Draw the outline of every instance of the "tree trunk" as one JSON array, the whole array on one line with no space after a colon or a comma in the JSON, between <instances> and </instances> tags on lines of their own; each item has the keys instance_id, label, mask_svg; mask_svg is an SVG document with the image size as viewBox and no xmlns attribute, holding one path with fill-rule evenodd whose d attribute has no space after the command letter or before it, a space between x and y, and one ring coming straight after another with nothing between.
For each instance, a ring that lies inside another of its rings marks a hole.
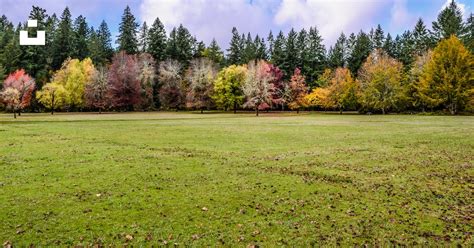
<instances>
[{"instance_id":1,"label":"tree trunk","mask_svg":"<svg viewBox=\"0 0 474 248\"><path fill-rule=\"evenodd\" d=\"M21 116L21 110L18 110L18 116Z\"/></svg>"},{"instance_id":2,"label":"tree trunk","mask_svg":"<svg viewBox=\"0 0 474 248\"><path fill-rule=\"evenodd\" d=\"M237 103L235 101L234 104L234 114L236 114Z\"/></svg>"},{"instance_id":3,"label":"tree trunk","mask_svg":"<svg viewBox=\"0 0 474 248\"><path fill-rule=\"evenodd\" d=\"M102 108L99 108L99 114L103 113L102 112Z\"/></svg>"},{"instance_id":4,"label":"tree trunk","mask_svg":"<svg viewBox=\"0 0 474 248\"><path fill-rule=\"evenodd\" d=\"M16 116L16 111L15 110L13 111L14 115L14 119L18 118Z\"/></svg>"},{"instance_id":5,"label":"tree trunk","mask_svg":"<svg viewBox=\"0 0 474 248\"><path fill-rule=\"evenodd\" d=\"M385 115L385 108L382 108L382 114Z\"/></svg>"},{"instance_id":6,"label":"tree trunk","mask_svg":"<svg viewBox=\"0 0 474 248\"><path fill-rule=\"evenodd\" d=\"M339 111L339 112L341 116L343 112L341 108Z\"/></svg>"},{"instance_id":7,"label":"tree trunk","mask_svg":"<svg viewBox=\"0 0 474 248\"><path fill-rule=\"evenodd\" d=\"M203 114L203 109L201 107L201 114Z\"/></svg>"},{"instance_id":8,"label":"tree trunk","mask_svg":"<svg viewBox=\"0 0 474 248\"><path fill-rule=\"evenodd\" d=\"M258 118L259 114L259 109L260 108L256 107L256 115Z\"/></svg>"},{"instance_id":9,"label":"tree trunk","mask_svg":"<svg viewBox=\"0 0 474 248\"><path fill-rule=\"evenodd\" d=\"M299 114L300 109L298 107L297 110L297 114Z\"/></svg>"},{"instance_id":10,"label":"tree trunk","mask_svg":"<svg viewBox=\"0 0 474 248\"><path fill-rule=\"evenodd\" d=\"M54 115L54 109L52 107L51 111L51 115Z\"/></svg>"}]
</instances>

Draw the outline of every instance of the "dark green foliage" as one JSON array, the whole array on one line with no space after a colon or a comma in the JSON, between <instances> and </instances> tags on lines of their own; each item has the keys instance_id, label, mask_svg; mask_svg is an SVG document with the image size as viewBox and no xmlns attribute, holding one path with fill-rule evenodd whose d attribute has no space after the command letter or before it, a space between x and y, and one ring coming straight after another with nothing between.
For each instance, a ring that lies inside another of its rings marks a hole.
<instances>
[{"instance_id":1,"label":"dark green foliage","mask_svg":"<svg viewBox=\"0 0 474 248\"><path fill-rule=\"evenodd\" d=\"M272 31L270 31L268 37L267 36L268 48L268 59L271 60L271 57L273 53L274 42L274 37Z\"/></svg>"},{"instance_id":2,"label":"dark green foliage","mask_svg":"<svg viewBox=\"0 0 474 248\"><path fill-rule=\"evenodd\" d=\"M346 63L345 63L347 51L347 47L346 45L347 41L346 37L344 33L341 33L334 46L329 49L328 56L328 66L334 69L340 67L344 67Z\"/></svg>"},{"instance_id":3,"label":"dark green foliage","mask_svg":"<svg viewBox=\"0 0 474 248\"><path fill-rule=\"evenodd\" d=\"M148 39L149 34L149 30L146 22L143 22L142 26L140 28L138 36L138 50L140 53L144 53L148 52L149 44L149 37Z\"/></svg>"},{"instance_id":4,"label":"dark green foliage","mask_svg":"<svg viewBox=\"0 0 474 248\"><path fill-rule=\"evenodd\" d=\"M294 29L291 29L286 40L285 47L285 53L284 62L282 66L283 67L280 67L284 72L287 79L291 76L294 71L298 66L298 58L297 39L298 35L295 31Z\"/></svg>"},{"instance_id":5,"label":"dark green foliage","mask_svg":"<svg viewBox=\"0 0 474 248\"><path fill-rule=\"evenodd\" d=\"M407 31L402 34L402 36L397 36L395 43L396 51L394 56L398 61L402 62L405 67L405 69L409 69L409 68L412 64L414 61L415 43L413 38L413 34L409 31Z\"/></svg>"},{"instance_id":6,"label":"dark green foliage","mask_svg":"<svg viewBox=\"0 0 474 248\"><path fill-rule=\"evenodd\" d=\"M167 46L167 54L168 58L176 60L180 62L185 68L193 57L193 53L194 39L191 35L189 31L181 24L177 29L175 28L171 31Z\"/></svg>"},{"instance_id":7,"label":"dark green foliage","mask_svg":"<svg viewBox=\"0 0 474 248\"><path fill-rule=\"evenodd\" d=\"M473 13L471 13L467 20L465 27L466 27L466 33L464 37L460 37L462 38L464 43L469 50L470 50L471 54L474 54L474 18Z\"/></svg>"},{"instance_id":8,"label":"dark green foliage","mask_svg":"<svg viewBox=\"0 0 474 248\"><path fill-rule=\"evenodd\" d=\"M392 38L391 34L389 33L388 33L386 38L384 42L384 44L382 48L389 56L394 57L395 57L396 50L396 46L395 42Z\"/></svg>"},{"instance_id":9,"label":"dark green foliage","mask_svg":"<svg viewBox=\"0 0 474 248\"><path fill-rule=\"evenodd\" d=\"M455 35L458 37L462 37L464 33L464 28L462 16L462 12L454 0L452 0L448 7L441 11L437 18L437 20L432 23L433 32L437 40L445 39L450 37L451 35Z\"/></svg>"},{"instance_id":10,"label":"dark green foliage","mask_svg":"<svg viewBox=\"0 0 474 248\"><path fill-rule=\"evenodd\" d=\"M300 68L301 72L306 75L306 71L304 71L304 66L307 58L308 46L308 34L306 30L302 29L298 34L296 41L296 56L297 54L296 61L296 67Z\"/></svg>"},{"instance_id":11,"label":"dark green foliage","mask_svg":"<svg viewBox=\"0 0 474 248\"><path fill-rule=\"evenodd\" d=\"M351 50L351 53L348 59L348 66L352 74L352 75L357 76L358 72L360 68L367 58L372 50L370 37L365 33L361 30L359 34L358 34L353 46Z\"/></svg>"},{"instance_id":12,"label":"dark green foliage","mask_svg":"<svg viewBox=\"0 0 474 248\"><path fill-rule=\"evenodd\" d=\"M242 57L243 63L247 63L256 59L256 47L254 42L250 33L249 34L248 32L247 37L244 42L244 48Z\"/></svg>"},{"instance_id":13,"label":"dark green foliage","mask_svg":"<svg viewBox=\"0 0 474 248\"><path fill-rule=\"evenodd\" d=\"M243 51L241 37L238 32L237 28L234 27L232 30L232 36L228 50L227 60L228 64L235 64L237 65L242 64L243 58L242 60L243 55Z\"/></svg>"},{"instance_id":14,"label":"dark green foliage","mask_svg":"<svg viewBox=\"0 0 474 248\"><path fill-rule=\"evenodd\" d=\"M221 49L215 39L213 39L210 44L209 47L207 47L203 53L203 56L206 57L212 61L216 64L222 66L224 65L224 55Z\"/></svg>"},{"instance_id":15,"label":"dark green foliage","mask_svg":"<svg viewBox=\"0 0 474 248\"><path fill-rule=\"evenodd\" d=\"M61 16L58 26L57 30L55 31L53 44L54 50L53 49L52 64L54 70L59 69L64 61L69 57L74 56L74 31L72 27L72 23L71 14L68 7L66 7Z\"/></svg>"},{"instance_id":16,"label":"dark green foliage","mask_svg":"<svg viewBox=\"0 0 474 248\"><path fill-rule=\"evenodd\" d=\"M202 41L197 42L195 37L194 39L193 37L193 58L198 58L203 57L203 54L206 48L206 46L204 42Z\"/></svg>"},{"instance_id":17,"label":"dark green foliage","mask_svg":"<svg viewBox=\"0 0 474 248\"><path fill-rule=\"evenodd\" d=\"M372 46L373 49L379 49L383 47L385 39L384 32L380 24L379 24L376 29L375 31L371 32L371 36Z\"/></svg>"},{"instance_id":18,"label":"dark green foliage","mask_svg":"<svg viewBox=\"0 0 474 248\"><path fill-rule=\"evenodd\" d=\"M433 47L434 43L432 37L426 27L422 19L420 18L417 22L414 29L412 33L414 49L415 54L419 56L426 52L429 49Z\"/></svg>"},{"instance_id":19,"label":"dark green foliage","mask_svg":"<svg viewBox=\"0 0 474 248\"><path fill-rule=\"evenodd\" d=\"M159 18L156 18L154 22L149 31L148 38L148 51L153 57L157 62L162 61L166 59L166 51L167 41L166 32L162 23Z\"/></svg>"},{"instance_id":20,"label":"dark green foliage","mask_svg":"<svg viewBox=\"0 0 474 248\"><path fill-rule=\"evenodd\" d=\"M316 27L311 27L308 34L307 43L306 49L303 55L304 62L302 68L303 74L306 78L308 86L312 87L317 79L323 72L327 64L326 57L326 50L323 44L323 40L318 31Z\"/></svg>"},{"instance_id":21,"label":"dark green foliage","mask_svg":"<svg viewBox=\"0 0 474 248\"><path fill-rule=\"evenodd\" d=\"M284 35L282 31L280 31L275 40L273 44L273 47L271 55L271 61L273 64L281 69L283 69L283 68L285 61L285 48L286 40Z\"/></svg>"},{"instance_id":22,"label":"dark green foliage","mask_svg":"<svg viewBox=\"0 0 474 248\"><path fill-rule=\"evenodd\" d=\"M254 40L255 52L255 59L259 60L261 59L266 60L268 59L267 52L266 44L264 39L259 37L257 34Z\"/></svg>"},{"instance_id":23,"label":"dark green foliage","mask_svg":"<svg viewBox=\"0 0 474 248\"><path fill-rule=\"evenodd\" d=\"M138 52L138 48L137 29L139 26L135 18L131 12L130 7L127 5L122 16L122 20L119 27L119 34L118 38L116 42L119 45L118 48L119 51L124 51L128 54L134 54Z\"/></svg>"},{"instance_id":24,"label":"dark green foliage","mask_svg":"<svg viewBox=\"0 0 474 248\"><path fill-rule=\"evenodd\" d=\"M81 14L80 16L79 16L75 19L74 24L74 52L73 57L81 60L89 56L88 46L89 30L86 20Z\"/></svg>"},{"instance_id":25,"label":"dark green foliage","mask_svg":"<svg viewBox=\"0 0 474 248\"><path fill-rule=\"evenodd\" d=\"M97 32L97 36L100 46L100 53L101 60L100 58L99 64L104 64L111 61L112 58L114 54L114 49L112 48L111 39L111 34L108 27L107 23L104 21L102 21Z\"/></svg>"}]
</instances>

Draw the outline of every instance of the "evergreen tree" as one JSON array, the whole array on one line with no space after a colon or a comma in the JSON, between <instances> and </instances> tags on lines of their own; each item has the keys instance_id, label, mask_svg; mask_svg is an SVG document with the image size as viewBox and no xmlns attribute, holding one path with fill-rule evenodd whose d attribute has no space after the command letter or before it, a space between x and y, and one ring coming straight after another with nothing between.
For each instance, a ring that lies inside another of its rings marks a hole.
<instances>
[{"instance_id":1,"label":"evergreen tree","mask_svg":"<svg viewBox=\"0 0 474 248\"><path fill-rule=\"evenodd\" d=\"M107 23L103 20L100 25L96 33L97 33L97 38L100 44L101 60L99 64L104 64L111 61L112 58L114 54L114 49L112 48L111 39L111 34L108 27Z\"/></svg>"},{"instance_id":2,"label":"evergreen tree","mask_svg":"<svg viewBox=\"0 0 474 248\"><path fill-rule=\"evenodd\" d=\"M432 47L432 39L428 30L427 30L425 25L422 19L420 18L417 22L413 31L412 36L413 36L414 48L416 55L420 56L426 52L426 51Z\"/></svg>"},{"instance_id":3,"label":"evergreen tree","mask_svg":"<svg viewBox=\"0 0 474 248\"><path fill-rule=\"evenodd\" d=\"M212 61L216 64L222 66L224 65L224 56L222 51L215 39L213 39L210 44L208 48L203 52L203 56L208 58L208 59Z\"/></svg>"},{"instance_id":4,"label":"evergreen tree","mask_svg":"<svg viewBox=\"0 0 474 248\"><path fill-rule=\"evenodd\" d=\"M228 49L228 64L231 65L235 64L236 65L242 64L242 59L243 53L241 43L241 38L238 32L237 28L234 27L232 30L232 37L229 48Z\"/></svg>"},{"instance_id":5,"label":"evergreen tree","mask_svg":"<svg viewBox=\"0 0 474 248\"><path fill-rule=\"evenodd\" d=\"M127 5L122 16L121 22L119 26L119 34L118 38L116 42L119 45L118 48L119 51L124 51L128 54L133 54L137 53L138 49L137 30L139 26L135 18L131 12L131 8Z\"/></svg>"},{"instance_id":6,"label":"evergreen tree","mask_svg":"<svg viewBox=\"0 0 474 248\"><path fill-rule=\"evenodd\" d=\"M329 67L334 69L340 67L344 67L345 63L346 41L347 40L343 32L339 37L334 46L335 47L331 46L329 49L327 59L328 65Z\"/></svg>"},{"instance_id":7,"label":"evergreen tree","mask_svg":"<svg viewBox=\"0 0 474 248\"><path fill-rule=\"evenodd\" d=\"M165 60L166 58L166 51L167 41L166 32L162 23L159 18L156 18L154 22L149 31L148 40L148 42L149 46L148 51L158 63Z\"/></svg>"},{"instance_id":8,"label":"evergreen tree","mask_svg":"<svg viewBox=\"0 0 474 248\"><path fill-rule=\"evenodd\" d=\"M256 59L256 48L255 43L254 43L250 33L248 33L244 43L243 58L243 63L247 63Z\"/></svg>"},{"instance_id":9,"label":"evergreen tree","mask_svg":"<svg viewBox=\"0 0 474 248\"><path fill-rule=\"evenodd\" d=\"M351 53L348 59L348 66L351 71L352 75L358 75L358 72L360 68L367 58L372 50L370 36L365 33L361 30L359 34L358 34L352 49L351 48Z\"/></svg>"},{"instance_id":10,"label":"evergreen tree","mask_svg":"<svg viewBox=\"0 0 474 248\"><path fill-rule=\"evenodd\" d=\"M432 23L433 32L438 41L442 39L448 38L452 35L456 35L458 37L462 37L464 33L464 28L462 16L462 12L454 0L452 0L450 4L444 9L440 13L437 18L437 20Z\"/></svg>"},{"instance_id":11,"label":"evergreen tree","mask_svg":"<svg viewBox=\"0 0 474 248\"><path fill-rule=\"evenodd\" d=\"M1 55L2 61L0 61L3 65L7 74L11 73L15 71L19 68L22 67L21 64L22 51L19 44L19 32L22 28L19 25L15 30L12 25L11 28L8 24L6 31L8 36L12 35L7 41L5 46Z\"/></svg>"},{"instance_id":12,"label":"evergreen tree","mask_svg":"<svg viewBox=\"0 0 474 248\"><path fill-rule=\"evenodd\" d=\"M88 46L89 56L92 60L95 65L103 65L105 62L103 60L101 45L99 38L97 33L93 27L92 26L89 32L89 39Z\"/></svg>"},{"instance_id":13,"label":"evergreen tree","mask_svg":"<svg viewBox=\"0 0 474 248\"><path fill-rule=\"evenodd\" d=\"M40 88L47 79L48 75L47 49L41 46L25 46L24 49L24 53L22 59L23 68L26 70L28 74L35 77ZM37 37L37 30L45 30L46 28L47 21L49 17L46 13L46 10L36 6L33 6L28 19L37 20L38 28L34 28L28 29L29 36L33 37ZM52 34L50 33L46 33L46 34L50 40Z\"/></svg>"},{"instance_id":14,"label":"evergreen tree","mask_svg":"<svg viewBox=\"0 0 474 248\"><path fill-rule=\"evenodd\" d=\"M138 50L140 53L144 53L148 52L149 48L149 37L148 39L149 34L149 30L146 22L143 22L142 26L140 28L138 38Z\"/></svg>"},{"instance_id":15,"label":"evergreen tree","mask_svg":"<svg viewBox=\"0 0 474 248\"><path fill-rule=\"evenodd\" d=\"M268 59L271 60L271 56L273 53L274 41L274 37L272 31L270 31L268 37L267 36L268 48Z\"/></svg>"},{"instance_id":16,"label":"evergreen tree","mask_svg":"<svg viewBox=\"0 0 474 248\"><path fill-rule=\"evenodd\" d=\"M405 31L402 35L396 42L396 50L395 54L396 54L395 58L399 61L402 62L405 67L405 69L409 69L409 68L412 64L414 61L414 55L415 49L413 36L411 32L409 31Z\"/></svg>"},{"instance_id":17,"label":"evergreen tree","mask_svg":"<svg viewBox=\"0 0 474 248\"><path fill-rule=\"evenodd\" d=\"M395 43L390 33L388 33L386 38L384 42L384 44L382 48L389 56L393 57L397 56L395 54L396 50Z\"/></svg>"},{"instance_id":18,"label":"evergreen tree","mask_svg":"<svg viewBox=\"0 0 474 248\"><path fill-rule=\"evenodd\" d=\"M298 34L295 45L297 54L296 55L296 67L299 68L303 75L306 75L306 72L304 68L305 66L307 55L308 49L308 34L306 30L302 28Z\"/></svg>"},{"instance_id":19,"label":"evergreen tree","mask_svg":"<svg viewBox=\"0 0 474 248\"><path fill-rule=\"evenodd\" d=\"M197 42L195 37L192 39L194 40L193 45L193 58L199 58L203 57L203 54L206 48L206 46L204 42L202 41Z\"/></svg>"},{"instance_id":20,"label":"evergreen tree","mask_svg":"<svg viewBox=\"0 0 474 248\"><path fill-rule=\"evenodd\" d=\"M64 61L69 57L74 56L74 31L72 27L72 23L71 14L68 7L66 7L61 16L58 26L57 31L55 32L53 44L54 48L53 53L52 60L53 69L59 69Z\"/></svg>"},{"instance_id":21,"label":"evergreen tree","mask_svg":"<svg viewBox=\"0 0 474 248\"><path fill-rule=\"evenodd\" d=\"M465 45L470 50L471 54L474 54L474 18L473 13L471 13L467 20L466 25L466 33L464 37L462 37Z\"/></svg>"},{"instance_id":22,"label":"evergreen tree","mask_svg":"<svg viewBox=\"0 0 474 248\"><path fill-rule=\"evenodd\" d=\"M297 68L298 64L298 60L297 41L297 34L294 29L291 29L286 40L285 47L285 53L284 62L281 68L285 73L285 75L288 79L290 77L293 71Z\"/></svg>"},{"instance_id":23,"label":"evergreen tree","mask_svg":"<svg viewBox=\"0 0 474 248\"><path fill-rule=\"evenodd\" d=\"M378 49L382 48L385 39L384 32L380 24L379 24L376 29L372 34L371 36L372 46L373 49Z\"/></svg>"},{"instance_id":24,"label":"evergreen tree","mask_svg":"<svg viewBox=\"0 0 474 248\"><path fill-rule=\"evenodd\" d=\"M271 61L273 64L281 69L283 69L285 61L285 49L286 39L282 31L280 31L276 38L274 42L272 51L271 56Z\"/></svg>"},{"instance_id":25,"label":"evergreen tree","mask_svg":"<svg viewBox=\"0 0 474 248\"><path fill-rule=\"evenodd\" d=\"M304 55L304 67L302 68L307 82L310 87L313 87L316 80L323 72L327 64L326 59L326 50L323 44L323 40L318 31L316 27L311 27L309 31L308 38L308 42L306 51Z\"/></svg>"},{"instance_id":26,"label":"evergreen tree","mask_svg":"<svg viewBox=\"0 0 474 248\"><path fill-rule=\"evenodd\" d=\"M183 65L183 69L187 67L190 61L193 57L193 53L194 39L186 28L181 24L177 29L175 28L171 31L167 46L167 54L169 58L179 61Z\"/></svg>"},{"instance_id":27,"label":"evergreen tree","mask_svg":"<svg viewBox=\"0 0 474 248\"><path fill-rule=\"evenodd\" d=\"M85 18L81 15L75 19L74 24L74 52L72 56L75 58L79 58L81 60L89 56L88 47L89 29Z\"/></svg>"},{"instance_id":28,"label":"evergreen tree","mask_svg":"<svg viewBox=\"0 0 474 248\"><path fill-rule=\"evenodd\" d=\"M254 40L255 52L255 59L260 60L266 60L268 59L267 52L266 44L264 39L259 37L257 34Z\"/></svg>"}]
</instances>

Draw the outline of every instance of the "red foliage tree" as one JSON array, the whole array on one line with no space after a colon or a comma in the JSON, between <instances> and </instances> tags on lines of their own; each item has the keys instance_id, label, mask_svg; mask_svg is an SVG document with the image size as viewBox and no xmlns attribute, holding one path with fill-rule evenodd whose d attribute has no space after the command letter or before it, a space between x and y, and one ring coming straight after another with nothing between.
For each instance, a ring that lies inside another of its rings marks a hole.
<instances>
[{"instance_id":1,"label":"red foliage tree","mask_svg":"<svg viewBox=\"0 0 474 248\"><path fill-rule=\"evenodd\" d=\"M12 110L14 114L14 118L16 118L16 113L20 114L22 109L26 108L30 105L32 96L36 86L34 79L27 74L22 68L10 74L4 82L1 96L3 100L7 107Z\"/></svg>"},{"instance_id":2,"label":"red foliage tree","mask_svg":"<svg viewBox=\"0 0 474 248\"><path fill-rule=\"evenodd\" d=\"M305 101L305 97L307 93L308 89L305 82L305 77L301 74L301 70L298 68L296 68L292 77L291 78L289 85L290 91L290 100L288 104L291 110L292 109L296 109L298 114L301 107L305 106L306 102Z\"/></svg>"},{"instance_id":3,"label":"red foliage tree","mask_svg":"<svg viewBox=\"0 0 474 248\"><path fill-rule=\"evenodd\" d=\"M123 50L113 57L108 76L109 90L108 94L111 100L111 103L113 107L131 110L136 106L140 105L142 101L141 94L140 69L136 55L132 55L126 54Z\"/></svg>"}]
</instances>

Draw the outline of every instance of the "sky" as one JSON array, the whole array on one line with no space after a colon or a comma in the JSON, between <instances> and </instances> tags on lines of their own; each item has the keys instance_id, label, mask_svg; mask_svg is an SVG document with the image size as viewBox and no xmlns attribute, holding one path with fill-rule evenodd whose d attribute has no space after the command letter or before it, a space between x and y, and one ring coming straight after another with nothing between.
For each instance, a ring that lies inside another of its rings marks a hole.
<instances>
[{"instance_id":1,"label":"sky","mask_svg":"<svg viewBox=\"0 0 474 248\"><path fill-rule=\"evenodd\" d=\"M231 38L231 31L234 26L241 32L256 34L266 37L271 29L275 36L281 30L286 33L292 28L298 30L316 25L324 40L324 44L328 47L333 44L342 31L347 34L361 30L368 31L379 23L385 31L395 35L413 28L418 18L422 18L429 28L438 14L451 0L0 0L0 15L4 14L15 23L26 21L32 5L39 6L46 9L49 14L56 13L59 17L65 7L69 7L74 18L81 14L86 17L89 24L97 27L103 19L107 22L115 39L118 33L118 26L125 6L129 5L138 22L146 21L149 27L158 16L163 23L168 32L174 27L183 24L199 40L203 40L207 45L214 37L222 48L226 49ZM457 0L466 18L474 10L474 0Z\"/></svg>"}]
</instances>

